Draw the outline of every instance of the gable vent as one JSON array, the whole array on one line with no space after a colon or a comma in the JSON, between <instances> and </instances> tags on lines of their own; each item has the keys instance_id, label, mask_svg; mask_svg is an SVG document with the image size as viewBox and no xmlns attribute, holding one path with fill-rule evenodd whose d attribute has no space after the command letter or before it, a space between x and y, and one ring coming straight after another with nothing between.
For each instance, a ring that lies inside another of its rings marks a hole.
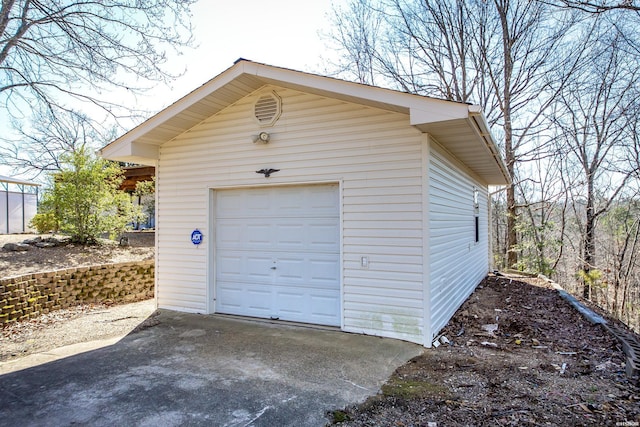
<instances>
[{"instance_id":1,"label":"gable vent","mask_svg":"<svg viewBox=\"0 0 640 427\"><path fill-rule=\"evenodd\" d=\"M254 113L255 117L261 125L266 125L264 126L272 125L276 122L280 115L281 111L281 99L273 92L262 96L258 99L254 107Z\"/></svg>"}]
</instances>

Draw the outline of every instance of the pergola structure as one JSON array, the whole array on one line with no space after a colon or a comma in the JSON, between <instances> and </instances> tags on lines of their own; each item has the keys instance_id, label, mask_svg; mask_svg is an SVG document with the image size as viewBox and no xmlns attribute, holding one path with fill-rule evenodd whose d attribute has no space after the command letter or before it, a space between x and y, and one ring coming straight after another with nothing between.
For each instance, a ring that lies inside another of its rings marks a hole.
<instances>
[{"instance_id":1,"label":"pergola structure","mask_svg":"<svg viewBox=\"0 0 640 427\"><path fill-rule=\"evenodd\" d=\"M5 234L24 233L29 231L29 221L37 214L38 194L38 188L40 184L30 181L0 175L0 234Z\"/></svg>"},{"instance_id":2,"label":"pergola structure","mask_svg":"<svg viewBox=\"0 0 640 427\"><path fill-rule=\"evenodd\" d=\"M124 173L124 179L119 189L128 193L132 193L135 191L137 183L145 181L151 181L155 175L155 167L151 166L137 165L139 166L133 166L123 167L122 169Z\"/></svg>"}]
</instances>

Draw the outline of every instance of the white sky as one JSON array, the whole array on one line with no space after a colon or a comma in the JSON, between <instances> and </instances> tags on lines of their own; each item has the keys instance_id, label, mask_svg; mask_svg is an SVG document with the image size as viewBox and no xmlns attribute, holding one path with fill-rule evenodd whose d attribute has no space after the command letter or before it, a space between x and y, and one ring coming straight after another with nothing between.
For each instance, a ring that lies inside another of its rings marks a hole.
<instances>
[{"instance_id":1,"label":"white sky","mask_svg":"<svg viewBox=\"0 0 640 427\"><path fill-rule=\"evenodd\" d=\"M157 103L159 92L166 103L154 107L150 104L148 109L155 111L178 99L231 66L240 57L258 62L310 72L323 72L325 60L333 55L325 48L326 40L321 40L320 32L328 32L330 27L329 17L333 4L342 4L342 0L201 0L193 8L194 34L197 48L185 50L184 54L174 59L175 70L186 70L185 74L172 84L171 89L158 87L152 100Z\"/></svg>"}]
</instances>

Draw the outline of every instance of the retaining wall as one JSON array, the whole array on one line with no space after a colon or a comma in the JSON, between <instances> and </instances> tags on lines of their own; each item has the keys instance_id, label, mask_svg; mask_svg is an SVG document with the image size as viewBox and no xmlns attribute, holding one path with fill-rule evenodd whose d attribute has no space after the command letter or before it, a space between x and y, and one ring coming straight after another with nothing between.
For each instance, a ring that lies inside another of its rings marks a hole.
<instances>
[{"instance_id":1,"label":"retaining wall","mask_svg":"<svg viewBox=\"0 0 640 427\"><path fill-rule=\"evenodd\" d=\"M79 267L0 279L0 325L34 318L42 314L84 303L121 303L138 301L154 297L154 260L147 261L98 265L89 267Z\"/></svg>"}]
</instances>

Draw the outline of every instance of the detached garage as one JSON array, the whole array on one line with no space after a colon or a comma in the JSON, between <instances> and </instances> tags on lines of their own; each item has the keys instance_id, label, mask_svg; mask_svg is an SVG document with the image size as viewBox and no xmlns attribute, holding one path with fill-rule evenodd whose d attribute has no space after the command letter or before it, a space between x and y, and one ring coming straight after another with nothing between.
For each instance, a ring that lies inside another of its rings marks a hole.
<instances>
[{"instance_id":1,"label":"detached garage","mask_svg":"<svg viewBox=\"0 0 640 427\"><path fill-rule=\"evenodd\" d=\"M219 313L336 326L345 331L403 339L427 346L490 269L488 185L507 185L508 175L479 107L424 97L241 60L229 69L100 150L104 158L156 166L157 228L156 297L159 308L199 313Z\"/></svg>"}]
</instances>

